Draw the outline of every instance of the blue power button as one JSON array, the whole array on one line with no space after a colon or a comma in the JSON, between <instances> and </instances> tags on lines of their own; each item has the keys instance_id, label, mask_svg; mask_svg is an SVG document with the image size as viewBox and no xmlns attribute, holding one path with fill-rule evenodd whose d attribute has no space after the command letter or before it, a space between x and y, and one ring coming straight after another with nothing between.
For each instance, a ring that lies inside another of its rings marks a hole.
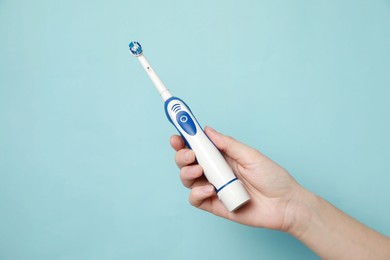
<instances>
[{"instance_id":1,"label":"blue power button","mask_svg":"<svg viewBox=\"0 0 390 260\"><path fill-rule=\"evenodd\" d=\"M184 131L188 134L192 136L196 134L197 131L194 122L191 117L188 113L184 111L180 111L176 116L176 120Z\"/></svg>"}]
</instances>

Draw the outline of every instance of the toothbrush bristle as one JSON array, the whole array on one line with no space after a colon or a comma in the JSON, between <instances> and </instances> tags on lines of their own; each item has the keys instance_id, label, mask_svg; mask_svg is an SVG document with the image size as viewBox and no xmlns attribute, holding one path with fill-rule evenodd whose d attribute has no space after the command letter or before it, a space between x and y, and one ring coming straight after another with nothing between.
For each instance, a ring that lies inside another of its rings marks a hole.
<instances>
[{"instance_id":1,"label":"toothbrush bristle","mask_svg":"<svg viewBox=\"0 0 390 260\"><path fill-rule=\"evenodd\" d=\"M129 47L130 51L133 55L138 56L142 54L142 49L141 45L137 42L135 41L133 41L129 43Z\"/></svg>"}]
</instances>

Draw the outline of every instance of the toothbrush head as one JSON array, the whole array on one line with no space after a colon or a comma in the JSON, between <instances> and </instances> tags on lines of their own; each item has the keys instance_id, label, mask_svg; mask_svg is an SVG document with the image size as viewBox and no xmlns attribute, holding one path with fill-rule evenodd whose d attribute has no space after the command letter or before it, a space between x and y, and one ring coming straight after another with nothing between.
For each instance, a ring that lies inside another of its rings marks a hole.
<instances>
[{"instance_id":1,"label":"toothbrush head","mask_svg":"<svg viewBox=\"0 0 390 260\"><path fill-rule=\"evenodd\" d=\"M135 41L133 41L129 43L129 48L131 53L135 56L140 56L142 53L142 49L141 45L137 42Z\"/></svg>"}]
</instances>

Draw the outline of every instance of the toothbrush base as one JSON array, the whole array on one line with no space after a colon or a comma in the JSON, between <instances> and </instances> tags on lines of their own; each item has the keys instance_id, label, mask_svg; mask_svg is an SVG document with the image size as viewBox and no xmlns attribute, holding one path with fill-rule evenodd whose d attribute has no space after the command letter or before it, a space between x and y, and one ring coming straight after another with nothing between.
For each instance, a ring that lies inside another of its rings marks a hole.
<instances>
[{"instance_id":1,"label":"toothbrush base","mask_svg":"<svg viewBox=\"0 0 390 260\"><path fill-rule=\"evenodd\" d=\"M231 183L222 189L218 192L218 196L219 198L230 212L236 211L248 201L250 200L250 196L249 195L245 189L241 181L237 179L237 180Z\"/></svg>"}]
</instances>

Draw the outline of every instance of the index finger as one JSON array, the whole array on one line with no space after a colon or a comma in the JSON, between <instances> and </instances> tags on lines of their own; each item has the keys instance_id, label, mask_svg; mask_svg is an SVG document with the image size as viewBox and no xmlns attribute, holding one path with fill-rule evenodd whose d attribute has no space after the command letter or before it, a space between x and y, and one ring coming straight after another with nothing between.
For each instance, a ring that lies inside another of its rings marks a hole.
<instances>
[{"instance_id":1,"label":"index finger","mask_svg":"<svg viewBox=\"0 0 390 260\"><path fill-rule=\"evenodd\" d=\"M184 148L185 148L185 144L183 139L182 137L177 135L172 135L170 139L170 143L172 147L175 151L178 151Z\"/></svg>"}]
</instances>

